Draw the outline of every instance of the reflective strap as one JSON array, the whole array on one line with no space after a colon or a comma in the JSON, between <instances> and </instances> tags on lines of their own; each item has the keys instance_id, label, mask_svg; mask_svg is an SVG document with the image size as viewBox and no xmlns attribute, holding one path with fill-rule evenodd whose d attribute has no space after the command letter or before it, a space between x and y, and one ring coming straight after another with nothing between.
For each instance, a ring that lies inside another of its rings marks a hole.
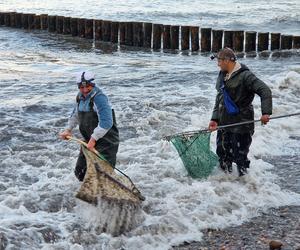
<instances>
[{"instance_id":1,"label":"reflective strap","mask_svg":"<svg viewBox=\"0 0 300 250\"><path fill-rule=\"evenodd\" d=\"M90 98L90 104L89 102L90 110L90 111L94 111L93 110L94 99L95 97L100 91L97 91L97 92L93 94Z\"/></svg>"},{"instance_id":2,"label":"reflective strap","mask_svg":"<svg viewBox=\"0 0 300 250\"><path fill-rule=\"evenodd\" d=\"M90 111L93 111L94 97L101 91L98 91L94 93L90 98L90 104L89 102ZM80 94L77 94L76 99L76 101L79 107L80 99Z\"/></svg>"}]
</instances>

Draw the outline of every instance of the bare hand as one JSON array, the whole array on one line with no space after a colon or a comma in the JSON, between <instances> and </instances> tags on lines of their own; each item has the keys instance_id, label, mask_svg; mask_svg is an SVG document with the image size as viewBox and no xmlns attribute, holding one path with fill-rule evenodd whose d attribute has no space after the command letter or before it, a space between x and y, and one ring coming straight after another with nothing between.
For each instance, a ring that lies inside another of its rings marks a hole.
<instances>
[{"instance_id":1,"label":"bare hand","mask_svg":"<svg viewBox=\"0 0 300 250\"><path fill-rule=\"evenodd\" d=\"M262 124L264 124L264 125L268 123L270 119L270 116L268 115L262 115L260 119Z\"/></svg>"},{"instance_id":2,"label":"bare hand","mask_svg":"<svg viewBox=\"0 0 300 250\"><path fill-rule=\"evenodd\" d=\"M95 149L96 148L94 148L96 144L96 140L95 139L91 137L87 145L87 148L92 151Z\"/></svg>"},{"instance_id":3,"label":"bare hand","mask_svg":"<svg viewBox=\"0 0 300 250\"><path fill-rule=\"evenodd\" d=\"M217 130L218 124L217 122L211 120L209 123L208 129L211 131L213 131Z\"/></svg>"},{"instance_id":4,"label":"bare hand","mask_svg":"<svg viewBox=\"0 0 300 250\"><path fill-rule=\"evenodd\" d=\"M66 130L60 133L59 136L61 139L65 140L69 139L67 138L72 136L72 134L70 130L66 129Z\"/></svg>"}]
</instances>

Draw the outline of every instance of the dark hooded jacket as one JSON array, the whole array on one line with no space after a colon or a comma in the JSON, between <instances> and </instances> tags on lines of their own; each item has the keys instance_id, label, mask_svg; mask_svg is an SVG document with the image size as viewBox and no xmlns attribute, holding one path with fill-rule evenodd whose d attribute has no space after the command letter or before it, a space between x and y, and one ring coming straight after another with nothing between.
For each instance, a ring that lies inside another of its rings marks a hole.
<instances>
[{"instance_id":1,"label":"dark hooded jacket","mask_svg":"<svg viewBox=\"0 0 300 250\"><path fill-rule=\"evenodd\" d=\"M253 107L252 102L256 93L261 97L261 110L263 115L267 114L270 115L272 114L272 94L270 89L264 82L259 79L249 70L247 66L241 64L241 68L237 71L232 74L230 78L226 81L224 81L224 86L227 92L239 109L239 113L235 115L231 115L227 113L224 103L223 94L220 88L222 80L225 77L226 73L220 71L217 81L216 86L218 93L216 97L215 104L211 120L217 121L218 126L236 123L245 121L254 120L254 111ZM254 133L254 123L246 125L233 127L225 129L235 133Z\"/></svg>"}]
</instances>

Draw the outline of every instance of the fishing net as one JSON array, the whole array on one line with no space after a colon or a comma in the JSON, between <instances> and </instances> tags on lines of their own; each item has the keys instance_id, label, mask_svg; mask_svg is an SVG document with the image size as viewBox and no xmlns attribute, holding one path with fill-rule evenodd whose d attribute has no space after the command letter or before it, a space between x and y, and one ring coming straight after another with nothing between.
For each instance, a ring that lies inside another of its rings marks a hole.
<instances>
[{"instance_id":1,"label":"fishing net","mask_svg":"<svg viewBox=\"0 0 300 250\"><path fill-rule=\"evenodd\" d=\"M194 178L205 178L209 176L216 165L217 165L218 159L217 155L210 150L210 137L211 133L207 132L200 132L199 133L190 135L186 134L173 135L169 139L175 147L178 152L181 159L190 176Z\"/></svg>"},{"instance_id":2,"label":"fishing net","mask_svg":"<svg viewBox=\"0 0 300 250\"><path fill-rule=\"evenodd\" d=\"M98 204L98 198L104 199L108 201L120 204L124 204L139 205L144 198L139 191L132 182L126 175L122 175L115 172L111 165L106 161L102 159L96 154L90 151L83 145L81 147L86 159L87 165L87 171L82 184L76 196L76 197L89 203Z\"/></svg>"},{"instance_id":3,"label":"fishing net","mask_svg":"<svg viewBox=\"0 0 300 250\"><path fill-rule=\"evenodd\" d=\"M104 232L116 236L129 231L136 227L140 222L142 218L141 211L141 203L145 199L128 176L119 170L112 167L97 151L93 152L86 148L86 143L76 138L68 138L81 144L81 148L86 159L87 169L84 179L76 195L77 198L93 205L89 207L84 206L84 213L86 213L89 208L88 216L91 216L91 211L95 211L92 217L92 222L93 226L99 234Z\"/></svg>"}]
</instances>

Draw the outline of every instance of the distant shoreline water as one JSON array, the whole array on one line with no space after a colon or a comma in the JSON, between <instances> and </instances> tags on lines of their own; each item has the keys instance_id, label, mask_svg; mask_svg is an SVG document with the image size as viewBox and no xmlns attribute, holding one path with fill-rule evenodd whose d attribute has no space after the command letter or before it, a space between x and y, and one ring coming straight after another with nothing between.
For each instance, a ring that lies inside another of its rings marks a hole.
<instances>
[{"instance_id":1,"label":"distant shoreline water","mask_svg":"<svg viewBox=\"0 0 300 250\"><path fill-rule=\"evenodd\" d=\"M28 0L24 1L18 0L11 0L0 4L0 11L12 11L32 13L69 16L109 20L122 21L137 21L178 25L194 25L206 28L211 27L215 29L240 29L250 31L255 30L259 32L279 32L283 34L287 34L300 35L300 31L299 27L300 21L300 13L299 15L300 3L296 0L291 0L283 3L279 0L275 0L271 3L267 2L256 1L248 2L231 0L225 2L220 0L216 0L205 2L200 2L196 0L189 1L185 0L177 1L165 1L151 0L146 2L142 2L134 0L127 1L123 0L119 1L110 1L106 0L100 1L92 0L87 3L78 0L74 1L61 1L55 0L47 3L35 0Z\"/></svg>"},{"instance_id":2,"label":"distant shoreline water","mask_svg":"<svg viewBox=\"0 0 300 250\"><path fill-rule=\"evenodd\" d=\"M299 190L291 187L299 187L298 164L294 157L299 155L300 121L295 117L273 121L266 126L257 125L249 155L251 162L248 176L241 181L234 170L233 176L227 176L218 171L205 180L196 180L189 177L172 145L161 140L164 135L207 127L216 95L215 83L218 73L217 63L204 56L185 56L181 54L147 52L135 50L114 50L76 39L40 32L28 32L15 29L0 28L0 118L0 239L6 239L8 248L21 249L140 249L169 249L184 242L201 241L205 230L233 226L237 231L241 229L237 226L261 214L267 213L266 218L273 219L271 211L279 211L281 216L280 208L292 208L286 218L292 219L300 200ZM72 76L83 69L95 72L97 85L108 95L115 111L121 140L117 166L129 176L147 198L142 207L146 220L130 233L119 237L112 237L106 234L97 234L93 228L97 217L86 204L80 204L74 196L80 185L73 173L79 149L76 144L69 144L58 139L56 134L66 126L67 119L76 103L77 85ZM178 16L177 20L192 22L203 13L203 24L214 24L213 20L229 25L243 17L238 15L254 8L252 18L245 16L243 24L251 21L254 28L269 26L265 24L271 17L295 16L296 1L287 2L284 6L276 0L266 4L256 1L237 8L237 1L205 3L198 10L196 1L144 1L142 8L133 0L113 2L109 6L107 1L89 1L93 8L82 1L53 1L49 2L12 0L0 4L1 11L17 8L25 12L36 10L49 13L74 14L108 18L137 17L134 13L141 11L143 16L154 14L161 23L161 11L157 12L157 6L170 15ZM273 116L299 111L300 93L300 57L294 56L274 58L238 58L240 62L247 65L255 74L271 88L273 95ZM260 97L256 97L254 101L255 119L261 116ZM298 28L296 24L288 25L283 22L287 32ZM212 134L211 147L215 147L215 134ZM82 215L88 213L90 220L84 219ZM196 16L191 15L191 9L196 11Z\"/></svg>"}]
</instances>

